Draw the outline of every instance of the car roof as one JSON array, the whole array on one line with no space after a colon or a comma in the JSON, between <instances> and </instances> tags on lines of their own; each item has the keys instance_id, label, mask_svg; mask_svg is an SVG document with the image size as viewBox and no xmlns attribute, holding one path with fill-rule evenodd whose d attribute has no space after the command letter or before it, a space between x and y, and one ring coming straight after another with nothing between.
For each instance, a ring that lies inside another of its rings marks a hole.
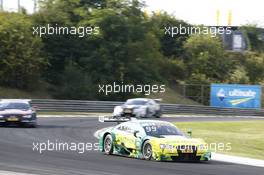
<instances>
[{"instance_id":1,"label":"car roof","mask_svg":"<svg viewBox=\"0 0 264 175\"><path fill-rule=\"evenodd\" d=\"M32 100L26 99L2 99L1 98L0 103L28 103Z\"/></svg>"},{"instance_id":2,"label":"car roof","mask_svg":"<svg viewBox=\"0 0 264 175\"><path fill-rule=\"evenodd\" d=\"M133 99L128 99L127 101L134 100L138 100L147 101L151 99L146 98L131 98Z\"/></svg>"}]
</instances>

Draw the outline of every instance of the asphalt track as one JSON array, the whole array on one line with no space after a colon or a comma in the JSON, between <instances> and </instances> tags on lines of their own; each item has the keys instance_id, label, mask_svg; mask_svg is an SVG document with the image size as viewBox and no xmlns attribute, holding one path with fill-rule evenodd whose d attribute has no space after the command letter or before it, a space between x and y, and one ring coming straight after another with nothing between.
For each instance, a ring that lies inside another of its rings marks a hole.
<instances>
[{"instance_id":1,"label":"asphalt track","mask_svg":"<svg viewBox=\"0 0 264 175\"><path fill-rule=\"evenodd\" d=\"M65 142L85 142L96 143L97 139L93 135L96 130L112 125L109 123L99 123L97 118L74 118L69 117L65 118L39 118L39 128L0 127L0 170L24 173L39 174L75 175L80 174L105 175L161 175L234 175L264 175L264 168L213 161L204 163L177 163L147 161L117 156L107 156L97 151L87 151L82 154L72 151L53 151L40 153L33 149L33 143L40 142L55 141L57 140ZM201 119L189 118L164 118L164 120L175 121L207 121L218 120L222 122L223 118L205 118ZM232 118L228 119L225 120L250 120L248 119Z\"/></svg>"}]
</instances>

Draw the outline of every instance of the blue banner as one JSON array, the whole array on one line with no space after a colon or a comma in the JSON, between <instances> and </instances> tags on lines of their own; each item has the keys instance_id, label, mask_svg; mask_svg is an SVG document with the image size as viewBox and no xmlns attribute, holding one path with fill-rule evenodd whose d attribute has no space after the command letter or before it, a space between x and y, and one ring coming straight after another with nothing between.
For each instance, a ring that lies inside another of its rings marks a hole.
<instances>
[{"instance_id":1,"label":"blue banner","mask_svg":"<svg viewBox=\"0 0 264 175\"><path fill-rule=\"evenodd\" d=\"M219 107L240 108L261 108L261 90L262 90L261 86L257 85L249 85L229 84L211 84L211 98L210 100L211 106Z\"/></svg>"}]
</instances>

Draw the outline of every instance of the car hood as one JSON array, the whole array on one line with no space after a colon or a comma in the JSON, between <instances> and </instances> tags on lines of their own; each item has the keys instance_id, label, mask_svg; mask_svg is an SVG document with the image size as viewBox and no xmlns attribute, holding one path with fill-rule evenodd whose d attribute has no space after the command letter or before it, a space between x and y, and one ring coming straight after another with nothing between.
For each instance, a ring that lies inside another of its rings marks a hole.
<instances>
[{"instance_id":1,"label":"car hood","mask_svg":"<svg viewBox=\"0 0 264 175\"><path fill-rule=\"evenodd\" d=\"M194 145L205 144L204 140L203 139L195 138L191 138L184 136L167 135L163 135L161 138L153 137L152 141L157 142L161 144L165 144L180 145Z\"/></svg>"},{"instance_id":2,"label":"car hood","mask_svg":"<svg viewBox=\"0 0 264 175\"><path fill-rule=\"evenodd\" d=\"M19 114L24 115L31 114L34 112L31 110L26 110L12 109L7 109L5 110L0 110L0 115L13 114Z\"/></svg>"}]
</instances>

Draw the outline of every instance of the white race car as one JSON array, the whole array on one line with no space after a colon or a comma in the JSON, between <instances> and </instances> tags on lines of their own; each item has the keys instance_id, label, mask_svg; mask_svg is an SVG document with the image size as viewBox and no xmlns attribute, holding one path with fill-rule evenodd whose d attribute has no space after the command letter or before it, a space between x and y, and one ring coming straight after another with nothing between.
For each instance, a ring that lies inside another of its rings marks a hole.
<instances>
[{"instance_id":1,"label":"white race car","mask_svg":"<svg viewBox=\"0 0 264 175\"><path fill-rule=\"evenodd\" d=\"M124 104L120 106L116 106L114 109L113 116L118 117L134 117L138 118L153 117L157 117L157 118L161 117L162 113L161 107L159 103L162 100L158 99L154 99L156 100L145 98L136 98L132 99L128 99Z\"/></svg>"}]
</instances>

